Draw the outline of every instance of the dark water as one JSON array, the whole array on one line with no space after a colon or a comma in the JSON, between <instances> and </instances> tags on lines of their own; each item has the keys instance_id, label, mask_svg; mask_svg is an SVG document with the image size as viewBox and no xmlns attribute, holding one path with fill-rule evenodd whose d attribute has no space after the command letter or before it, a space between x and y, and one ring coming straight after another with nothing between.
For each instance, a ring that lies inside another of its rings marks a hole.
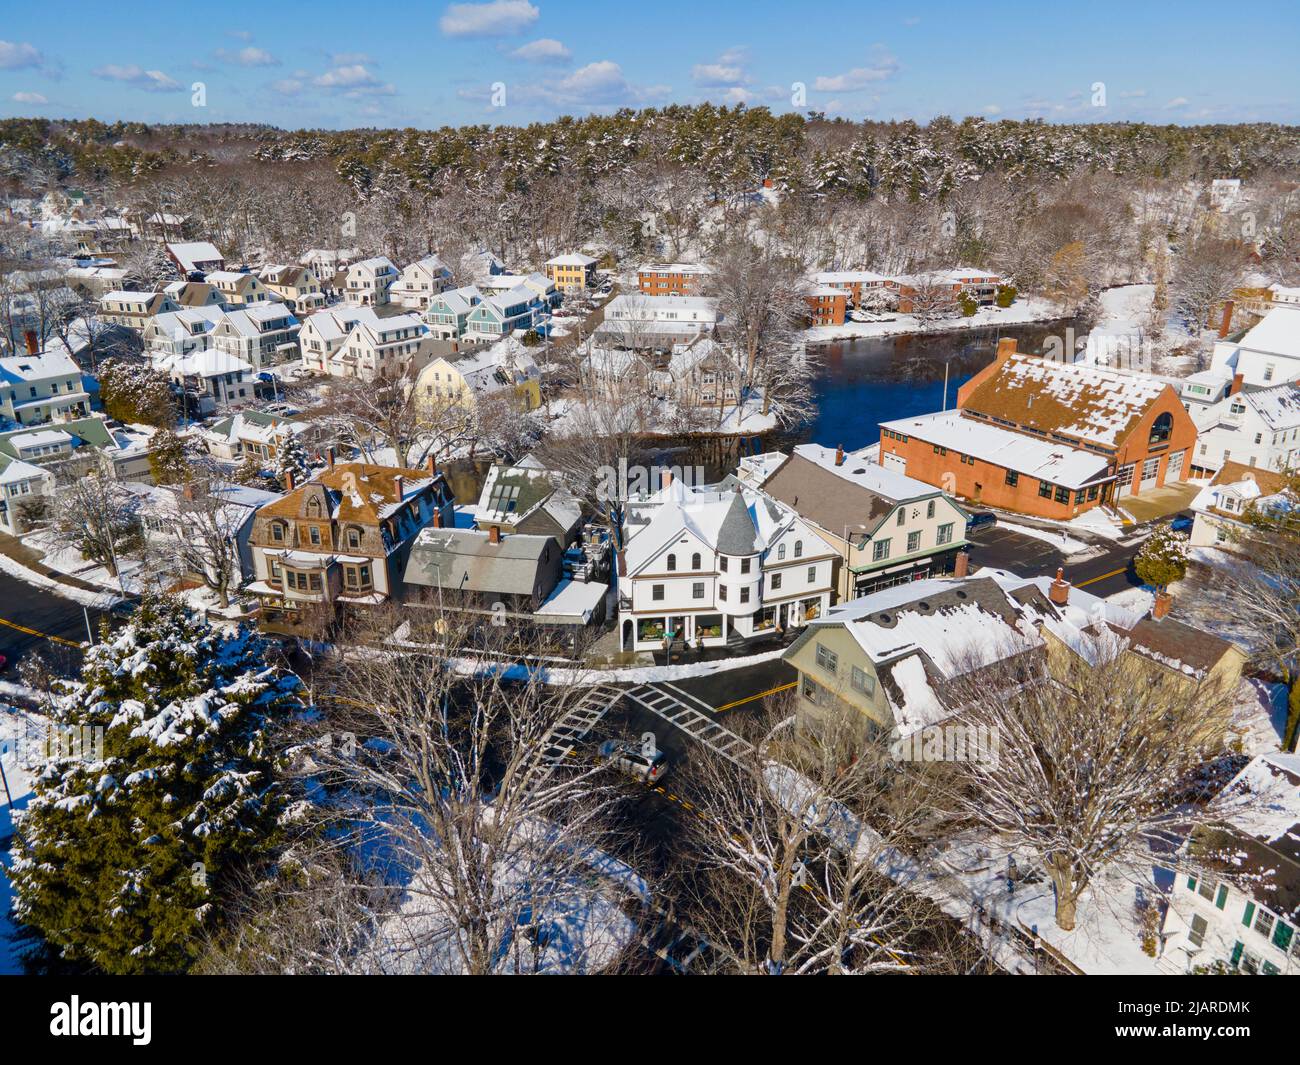
<instances>
[{"instance_id":1,"label":"dark water","mask_svg":"<svg viewBox=\"0 0 1300 1065\"><path fill-rule=\"evenodd\" d=\"M817 383L819 412L815 419L781 444L811 442L853 450L879 441L879 422L940 410L943 406L945 362L948 368L947 406L953 406L958 388L993 358L1000 337L1015 337L1020 351L1040 352L1048 335L1060 335L1070 321L936 335L862 339L829 344L820 348L822 360Z\"/></svg>"}]
</instances>

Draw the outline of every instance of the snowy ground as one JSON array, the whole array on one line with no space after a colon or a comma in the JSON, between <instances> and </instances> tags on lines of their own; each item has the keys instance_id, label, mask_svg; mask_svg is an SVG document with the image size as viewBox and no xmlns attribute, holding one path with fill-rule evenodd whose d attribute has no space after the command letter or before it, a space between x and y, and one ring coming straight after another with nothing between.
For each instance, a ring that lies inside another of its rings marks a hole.
<instances>
[{"instance_id":1,"label":"snowy ground","mask_svg":"<svg viewBox=\"0 0 1300 1065\"><path fill-rule=\"evenodd\" d=\"M124 592L128 595L139 593L142 565L141 561L125 558L120 559L121 577L111 575L105 566L87 558L51 530L40 530L27 533L21 539L24 544L41 553L41 563L51 569L100 587L110 594Z\"/></svg>"},{"instance_id":2,"label":"snowy ground","mask_svg":"<svg viewBox=\"0 0 1300 1065\"><path fill-rule=\"evenodd\" d=\"M970 317L943 318L925 323L913 315L901 314L888 315L888 320L866 322L847 321L842 325L813 327L804 332L807 344L821 344L839 340L893 336L922 333L938 333L1049 321L1062 318L1066 314L1056 302L1034 297L1018 299L1010 308L983 307Z\"/></svg>"},{"instance_id":3,"label":"snowy ground","mask_svg":"<svg viewBox=\"0 0 1300 1065\"><path fill-rule=\"evenodd\" d=\"M14 832L9 806L10 799L16 809L24 808L31 792L31 775L25 764L31 760L27 753L32 745L39 743L45 734L45 724L40 715L9 706L0 700L0 760L8 786L8 795L0 786L0 841L8 840ZM8 879L4 872L0 872L0 975L22 974L23 969L13 941L14 926L10 918L12 896ZM0 846L0 870L8 870L10 859L8 845Z\"/></svg>"},{"instance_id":4,"label":"snowy ground","mask_svg":"<svg viewBox=\"0 0 1300 1065\"><path fill-rule=\"evenodd\" d=\"M95 607L102 610L109 608L121 598L117 594L93 592L68 585L27 567L6 555L0 554L0 571L34 586L44 589L85 606Z\"/></svg>"}]
</instances>

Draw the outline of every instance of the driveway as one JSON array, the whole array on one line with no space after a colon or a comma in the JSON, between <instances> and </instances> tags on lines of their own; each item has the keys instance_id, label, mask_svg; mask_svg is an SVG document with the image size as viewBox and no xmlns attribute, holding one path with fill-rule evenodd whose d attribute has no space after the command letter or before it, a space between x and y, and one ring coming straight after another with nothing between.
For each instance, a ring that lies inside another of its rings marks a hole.
<instances>
[{"instance_id":1,"label":"driveway","mask_svg":"<svg viewBox=\"0 0 1300 1065\"><path fill-rule=\"evenodd\" d=\"M1121 498L1118 505L1133 517L1136 523L1141 524L1170 516L1188 508L1199 491L1198 487L1181 483L1175 483L1143 492L1141 495Z\"/></svg>"}]
</instances>

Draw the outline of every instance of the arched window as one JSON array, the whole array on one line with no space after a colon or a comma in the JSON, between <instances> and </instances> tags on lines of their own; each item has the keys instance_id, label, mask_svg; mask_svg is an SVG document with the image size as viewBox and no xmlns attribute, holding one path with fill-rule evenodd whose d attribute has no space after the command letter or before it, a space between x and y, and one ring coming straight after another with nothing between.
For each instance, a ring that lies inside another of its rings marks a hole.
<instances>
[{"instance_id":1,"label":"arched window","mask_svg":"<svg viewBox=\"0 0 1300 1065\"><path fill-rule=\"evenodd\" d=\"M786 546L783 542L778 546L778 550L777 554L778 560L783 560L786 556Z\"/></svg>"},{"instance_id":2,"label":"arched window","mask_svg":"<svg viewBox=\"0 0 1300 1065\"><path fill-rule=\"evenodd\" d=\"M801 540L796 540L794 544L794 557L798 558L802 557L803 549L803 545Z\"/></svg>"},{"instance_id":3,"label":"arched window","mask_svg":"<svg viewBox=\"0 0 1300 1065\"><path fill-rule=\"evenodd\" d=\"M702 567L702 559L700 553L694 553L692 556L691 567L693 571L699 571Z\"/></svg>"},{"instance_id":4,"label":"arched window","mask_svg":"<svg viewBox=\"0 0 1300 1065\"><path fill-rule=\"evenodd\" d=\"M1158 415L1152 425L1149 442L1153 444L1165 442L1171 437L1173 422L1172 413L1165 412Z\"/></svg>"},{"instance_id":5,"label":"arched window","mask_svg":"<svg viewBox=\"0 0 1300 1065\"><path fill-rule=\"evenodd\" d=\"M676 571L676 558L675 554L668 554L666 562L666 567L668 571Z\"/></svg>"}]
</instances>

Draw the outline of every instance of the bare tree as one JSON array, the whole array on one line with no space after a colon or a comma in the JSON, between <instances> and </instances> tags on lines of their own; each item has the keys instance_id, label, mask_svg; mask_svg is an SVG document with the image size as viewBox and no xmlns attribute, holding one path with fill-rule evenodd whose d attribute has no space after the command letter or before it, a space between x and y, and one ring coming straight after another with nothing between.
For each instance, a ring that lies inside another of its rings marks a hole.
<instances>
[{"instance_id":1,"label":"bare tree","mask_svg":"<svg viewBox=\"0 0 1300 1065\"><path fill-rule=\"evenodd\" d=\"M752 745L731 758L706 754L691 763L691 801L697 815L689 820L683 907L695 927L729 954L736 969L745 973L877 973L913 970L928 962L915 954L912 940L926 911L905 880L888 875L900 862L900 847L922 828L927 809L920 780L893 773L882 747L864 746L861 733L841 714L816 733L796 732L791 699L776 699L746 728Z\"/></svg>"},{"instance_id":2,"label":"bare tree","mask_svg":"<svg viewBox=\"0 0 1300 1065\"><path fill-rule=\"evenodd\" d=\"M83 555L103 565L112 576L119 576L120 557L139 539L139 528L136 519L136 501L94 458L87 460L72 460L60 466L52 510L54 525L60 532L69 537Z\"/></svg>"},{"instance_id":3,"label":"bare tree","mask_svg":"<svg viewBox=\"0 0 1300 1065\"><path fill-rule=\"evenodd\" d=\"M336 876L351 898L325 891L326 914L370 913L367 941L346 958L315 951L320 939L314 935L302 963L367 972L487 973L548 971L559 965L551 930L567 925L568 963L583 971L606 969L618 960L628 923L619 899L639 896L644 886L614 855L623 845L612 825L621 790L603 765L578 758L547 758L553 729L588 691L582 684L549 689L535 674L519 680L492 666L463 668L432 649L423 655L374 640L407 615L395 612L374 618L375 628L356 635L367 647L343 640L329 671L313 678L315 696L324 713L300 750L299 766L335 795L328 836L349 856ZM438 624L446 645L514 659L533 646L529 632L488 625L472 633L457 616L439 613ZM359 858L381 854L382 868L358 866ZM280 947L295 958L299 949L289 942Z\"/></svg>"},{"instance_id":4,"label":"bare tree","mask_svg":"<svg viewBox=\"0 0 1300 1065\"><path fill-rule=\"evenodd\" d=\"M1054 886L1056 921L1061 929L1073 930L1079 899L1104 869L1131 870L1152 863L1153 848L1165 845L1199 815L1183 802L1197 772L1221 740L1233 694L1212 675L1199 680L1127 651L1124 635L1098 621L1095 634L1076 655L1064 650L1050 674L1019 659L962 674L948 691L949 704L960 707L950 720L975 735L997 736L997 756L952 762L951 808L978 829L995 834L1009 850L1033 854Z\"/></svg>"},{"instance_id":5,"label":"bare tree","mask_svg":"<svg viewBox=\"0 0 1300 1065\"><path fill-rule=\"evenodd\" d=\"M1171 287L1174 305L1187 321L1199 327L1206 326L1211 314L1240 284L1248 261L1245 249L1239 242L1206 235L1201 237L1182 250L1176 261Z\"/></svg>"},{"instance_id":6,"label":"bare tree","mask_svg":"<svg viewBox=\"0 0 1300 1065\"><path fill-rule=\"evenodd\" d=\"M205 586L216 594L223 609L229 606L231 593L239 587L242 574L238 533L247 516L243 508L232 504L220 484L191 481L181 487L176 503L180 535L176 540L176 555L184 570L202 580Z\"/></svg>"}]
</instances>

